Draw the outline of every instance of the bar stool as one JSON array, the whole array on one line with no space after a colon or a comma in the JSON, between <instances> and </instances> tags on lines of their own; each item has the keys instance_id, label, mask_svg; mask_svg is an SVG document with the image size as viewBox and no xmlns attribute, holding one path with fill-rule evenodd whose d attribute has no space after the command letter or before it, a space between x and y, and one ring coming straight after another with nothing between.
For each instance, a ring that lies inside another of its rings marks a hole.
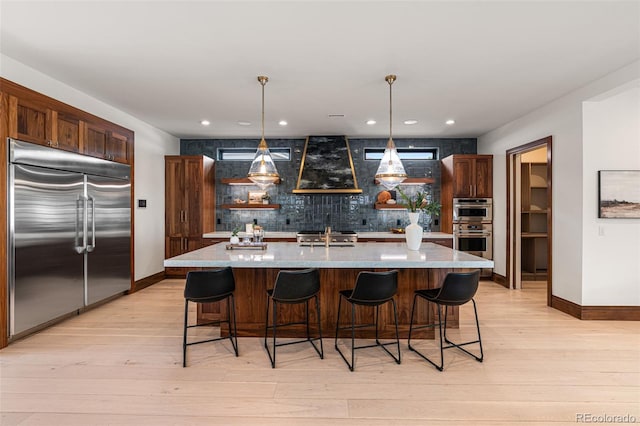
<instances>
[{"instance_id":1,"label":"bar stool","mask_svg":"<svg viewBox=\"0 0 640 426\"><path fill-rule=\"evenodd\" d=\"M235 283L231 267L227 267L222 269L199 271L190 271L187 275L184 293L185 303L183 338L183 367L186 367L186 352L187 346L203 343L221 340L229 338L233 347L236 357L238 356L237 334L235 308L235 301L234 297ZM227 300L227 319L214 321L204 324L200 324L188 325L188 306L189 302L197 303L208 303L219 302L225 299ZM220 325L227 322L229 329L229 336L215 338L187 343L187 329L190 328L214 325ZM233 328L231 321L233 315Z\"/></svg>"},{"instance_id":2,"label":"bar stool","mask_svg":"<svg viewBox=\"0 0 640 426\"><path fill-rule=\"evenodd\" d=\"M480 271L464 273L454 272L447 274L441 287L434 289L415 290L413 303L408 341L408 348L413 351L430 363L440 371L443 371L444 362L443 355L443 350L455 347L466 353L474 358L479 362L483 362L483 351L475 299L473 298L478 288L479 283ZM457 344L450 341L446 335L447 311L447 306L460 306L470 301L473 303L478 339L476 340ZM411 346L411 335L413 330L423 328L434 327L438 325L440 344L440 364L438 365L418 350ZM414 314L418 298L424 299L428 302L436 304L438 315L438 323L419 326L414 326ZM480 353L479 357L461 347L476 343L479 344ZM441 315L441 306L444 306L444 331L443 331ZM443 341L449 344L448 346L443 346Z\"/></svg>"},{"instance_id":3,"label":"bar stool","mask_svg":"<svg viewBox=\"0 0 640 426\"><path fill-rule=\"evenodd\" d=\"M279 271L273 289L267 290L267 302L264 345L271 362L272 368L276 367L276 347L309 342L323 360L323 350L319 299L320 283L319 272L316 268L292 271ZM277 304L299 304L305 302L305 322L277 323ZM306 324L306 339L282 343L276 343L276 332L278 327ZM312 339L310 335L309 312L309 301L313 298L315 299L318 333L318 337ZM270 326L273 334L273 355L268 344L268 334ZM269 322L270 304L273 304L273 316L271 326ZM320 348L313 342L320 340Z\"/></svg>"},{"instance_id":4,"label":"bar stool","mask_svg":"<svg viewBox=\"0 0 640 426\"><path fill-rule=\"evenodd\" d=\"M335 347L351 371L354 371L355 363L355 350L379 346L393 358L397 364L401 364L401 358L396 304L393 297L397 292L397 270L383 272L359 272L354 289L340 291L335 338ZM394 313L396 342L381 343L378 336L379 306L389 302L392 303ZM355 325L355 305L375 306L375 323ZM355 346L355 328L375 326L375 344L360 346ZM351 362L349 362L338 346L338 338L339 330L351 329ZM351 306L351 326L340 327L340 312L343 297ZM395 344L397 348L397 357L388 350L386 346Z\"/></svg>"}]
</instances>

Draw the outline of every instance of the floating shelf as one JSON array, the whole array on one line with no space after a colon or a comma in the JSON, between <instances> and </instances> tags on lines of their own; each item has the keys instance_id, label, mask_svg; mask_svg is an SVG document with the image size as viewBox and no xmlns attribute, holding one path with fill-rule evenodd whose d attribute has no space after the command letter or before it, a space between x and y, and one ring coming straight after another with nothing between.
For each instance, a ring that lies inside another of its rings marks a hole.
<instances>
[{"instance_id":1,"label":"floating shelf","mask_svg":"<svg viewBox=\"0 0 640 426\"><path fill-rule=\"evenodd\" d=\"M280 204L224 204L220 207L223 209L234 210L275 210L280 209Z\"/></svg>"},{"instance_id":2,"label":"floating shelf","mask_svg":"<svg viewBox=\"0 0 640 426\"><path fill-rule=\"evenodd\" d=\"M415 178L408 178L403 181L400 185L405 186L413 185L417 186L427 184L431 184L435 183L435 179L434 178L422 177L417 177ZM374 179L374 183L379 186L380 182L376 179Z\"/></svg>"},{"instance_id":3,"label":"floating shelf","mask_svg":"<svg viewBox=\"0 0 640 426\"><path fill-rule=\"evenodd\" d=\"M222 184L230 185L235 186L258 186L247 177L242 177L244 178L222 178L221 181ZM276 184L280 184L281 180L279 179L274 183Z\"/></svg>"},{"instance_id":4,"label":"floating shelf","mask_svg":"<svg viewBox=\"0 0 640 426\"><path fill-rule=\"evenodd\" d=\"M407 210L407 206L400 204L393 204L379 203L375 203L373 207L377 210Z\"/></svg>"}]
</instances>

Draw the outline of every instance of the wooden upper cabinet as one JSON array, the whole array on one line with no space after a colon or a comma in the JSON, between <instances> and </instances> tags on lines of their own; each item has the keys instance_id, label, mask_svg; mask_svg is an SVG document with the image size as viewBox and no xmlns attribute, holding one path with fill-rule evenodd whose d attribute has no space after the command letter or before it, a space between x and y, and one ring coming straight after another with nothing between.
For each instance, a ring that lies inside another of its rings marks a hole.
<instances>
[{"instance_id":1,"label":"wooden upper cabinet","mask_svg":"<svg viewBox=\"0 0 640 426\"><path fill-rule=\"evenodd\" d=\"M8 100L7 104L8 117L7 122L8 136L12 138L38 144L127 164L131 164L133 153L134 132L100 118L86 112L4 79L0 79L4 95Z\"/></svg>"},{"instance_id":2,"label":"wooden upper cabinet","mask_svg":"<svg viewBox=\"0 0 640 426\"><path fill-rule=\"evenodd\" d=\"M13 138L42 145L50 145L51 137L51 111L46 105L22 99L15 96L9 96L9 136Z\"/></svg>"},{"instance_id":3,"label":"wooden upper cabinet","mask_svg":"<svg viewBox=\"0 0 640 426\"><path fill-rule=\"evenodd\" d=\"M479 156L475 159L474 172L474 197L479 198L492 198L492 156Z\"/></svg>"},{"instance_id":4,"label":"wooden upper cabinet","mask_svg":"<svg viewBox=\"0 0 640 426\"><path fill-rule=\"evenodd\" d=\"M104 127L89 123L85 123L84 152L85 154L96 157L104 158L106 154L107 138L108 138L107 131Z\"/></svg>"},{"instance_id":5,"label":"wooden upper cabinet","mask_svg":"<svg viewBox=\"0 0 640 426\"><path fill-rule=\"evenodd\" d=\"M124 132L119 132L94 123L85 123L85 147L84 152L88 155L103 158L109 160L127 164L130 162L129 155L129 148L131 144L130 137Z\"/></svg>"},{"instance_id":6,"label":"wooden upper cabinet","mask_svg":"<svg viewBox=\"0 0 640 426\"><path fill-rule=\"evenodd\" d=\"M15 96L9 96L9 135L16 139L74 152L79 152L81 143L81 120L76 115L66 112L60 112L50 108L44 104L19 98Z\"/></svg>"},{"instance_id":7,"label":"wooden upper cabinet","mask_svg":"<svg viewBox=\"0 0 640 426\"><path fill-rule=\"evenodd\" d=\"M131 144L130 138L126 133L111 130L108 133L106 144L106 158L114 161L127 164L130 162L129 153L129 148Z\"/></svg>"},{"instance_id":8,"label":"wooden upper cabinet","mask_svg":"<svg viewBox=\"0 0 640 426\"><path fill-rule=\"evenodd\" d=\"M81 120L77 117L71 114L62 112L52 111L52 134L50 146L74 152L80 152L81 136L81 129L82 127Z\"/></svg>"},{"instance_id":9,"label":"wooden upper cabinet","mask_svg":"<svg viewBox=\"0 0 640 426\"><path fill-rule=\"evenodd\" d=\"M473 196L473 160L468 158L462 159L453 159L453 177L452 181L453 185L453 197L459 198L464 197L468 198Z\"/></svg>"},{"instance_id":10,"label":"wooden upper cabinet","mask_svg":"<svg viewBox=\"0 0 640 426\"><path fill-rule=\"evenodd\" d=\"M444 173L449 175L448 181L451 185L452 193L452 198L488 198L492 197L492 155L454 155L443 159Z\"/></svg>"}]
</instances>

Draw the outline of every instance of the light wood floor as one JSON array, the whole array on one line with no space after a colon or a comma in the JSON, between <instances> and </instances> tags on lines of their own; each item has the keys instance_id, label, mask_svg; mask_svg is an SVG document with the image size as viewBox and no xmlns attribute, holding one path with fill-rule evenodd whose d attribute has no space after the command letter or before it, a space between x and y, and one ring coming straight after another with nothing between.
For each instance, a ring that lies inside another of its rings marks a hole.
<instances>
[{"instance_id":1,"label":"light wood floor","mask_svg":"<svg viewBox=\"0 0 640 426\"><path fill-rule=\"evenodd\" d=\"M477 298L486 359L481 364L453 349L446 351L445 372L439 372L408 350L404 340L402 365L397 365L378 348L357 352L356 371L350 373L328 339L324 341L325 359L321 361L307 344L279 348L277 369L271 368L259 338L240 338L240 358L233 357L229 341L190 347L187 368L181 367L182 280L167 280L132 295L126 296L15 343L0 352L0 408L2 425L163 425L167 424L216 425L433 425L576 424L579 415L606 416L632 415L640 423L640 325L636 322L580 321L545 306L545 285L532 285L521 291L510 291L490 282L482 282ZM461 309L461 330L451 332L451 337L472 335L472 308L468 304ZM420 345L428 351L434 341L422 341Z\"/></svg>"}]
</instances>

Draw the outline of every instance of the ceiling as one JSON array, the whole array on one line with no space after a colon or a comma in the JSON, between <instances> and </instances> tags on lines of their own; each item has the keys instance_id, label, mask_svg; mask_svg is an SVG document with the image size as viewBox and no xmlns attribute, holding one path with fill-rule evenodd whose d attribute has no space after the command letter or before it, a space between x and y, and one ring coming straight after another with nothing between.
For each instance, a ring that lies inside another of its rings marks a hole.
<instances>
[{"instance_id":1,"label":"ceiling","mask_svg":"<svg viewBox=\"0 0 640 426\"><path fill-rule=\"evenodd\" d=\"M261 89L256 77L263 74L271 78L265 89L265 137L303 137L309 135L343 134L353 137L389 137L389 87L383 78L390 73L398 75L393 88L393 137L476 137L513 120L565 94L640 58L640 2L636 1L529 1L453 1L447 2L425 1L166 1L0 1L0 52L178 137L260 137ZM419 120L416 125L404 125L406 119ZM209 127L200 125L202 118L212 121ZM373 127L364 123L370 118L378 121ZM455 119L455 125L445 125L446 119ZM278 126L278 120L287 120L288 126ZM251 126L240 126L239 121L251 122Z\"/></svg>"}]
</instances>

